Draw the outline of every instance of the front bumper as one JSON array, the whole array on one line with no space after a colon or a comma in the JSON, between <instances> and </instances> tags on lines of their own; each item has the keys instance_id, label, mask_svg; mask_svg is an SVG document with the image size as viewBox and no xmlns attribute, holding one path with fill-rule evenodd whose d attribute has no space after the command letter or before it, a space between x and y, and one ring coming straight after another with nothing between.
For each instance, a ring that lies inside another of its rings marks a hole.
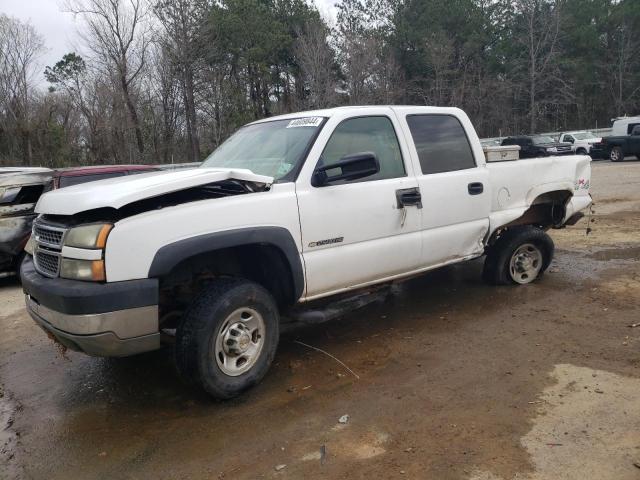
<instances>
[{"instance_id":1,"label":"front bumper","mask_svg":"<svg viewBox=\"0 0 640 480\"><path fill-rule=\"evenodd\" d=\"M95 356L121 357L158 349L160 345L160 336L158 323L158 285L156 279L147 279L103 284L44 277L35 271L31 257L27 257L22 265L21 272L23 288L25 293L27 310L36 323L66 347Z\"/></svg>"}]
</instances>

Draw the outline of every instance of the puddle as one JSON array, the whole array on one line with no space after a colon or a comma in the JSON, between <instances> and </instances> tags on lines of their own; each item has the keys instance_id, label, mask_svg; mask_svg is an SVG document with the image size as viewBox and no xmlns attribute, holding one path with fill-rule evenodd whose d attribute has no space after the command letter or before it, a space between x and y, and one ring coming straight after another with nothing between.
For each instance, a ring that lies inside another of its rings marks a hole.
<instances>
[{"instance_id":1,"label":"puddle","mask_svg":"<svg viewBox=\"0 0 640 480\"><path fill-rule=\"evenodd\" d=\"M622 260L640 260L640 247L632 247L630 248L616 248L600 250L589 255L588 257L599 261Z\"/></svg>"},{"instance_id":2,"label":"puddle","mask_svg":"<svg viewBox=\"0 0 640 480\"><path fill-rule=\"evenodd\" d=\"M522 445L530 455L534 473L516 474L511 480L572 480L597 479L638 480L640 472L634 463L640 462L640 403L638 399L640 388L640 379L625 377L608 372L564 364L555 367L551 375L558 383L546 389L537 400L541 401L537 416L533 421L533 429L520 440ZM507 480L488 471L478 470L471 475L471 480Z\"/></svg>"}]
</instances>

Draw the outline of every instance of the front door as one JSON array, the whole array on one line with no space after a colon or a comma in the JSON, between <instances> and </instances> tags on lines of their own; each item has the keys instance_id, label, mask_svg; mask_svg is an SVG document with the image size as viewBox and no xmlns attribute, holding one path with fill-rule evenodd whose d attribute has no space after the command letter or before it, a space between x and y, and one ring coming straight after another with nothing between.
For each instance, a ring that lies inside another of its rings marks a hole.
<instances>
[{"instance_id":1,"label":"front door","mask_svg":"<svg viewBox=\"0 0 640 480\"><path fill-rule=\"evenodd\" d=\"M296 184L300 215L303 250L307 282L306 298L317 297L365 285L415 269L420 261L420 213L417 205L400 208L397 196L399 191L410 191L417 187L406 147L398 141L399 125L390 108L372 108L368 116L350 118L343 113L339 116L330 118L317 142L322 144L311 153ZM372 151L380 162L380 172L369 177L317 187L311 185L311 173L317 166L331 164L348 155Z\"/></svg>"}]
</instances>

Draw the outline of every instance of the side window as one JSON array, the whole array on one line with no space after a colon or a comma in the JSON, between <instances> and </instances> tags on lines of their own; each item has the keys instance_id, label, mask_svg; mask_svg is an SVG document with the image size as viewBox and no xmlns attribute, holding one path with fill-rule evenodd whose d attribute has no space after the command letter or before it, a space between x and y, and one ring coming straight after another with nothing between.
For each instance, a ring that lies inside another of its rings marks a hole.
<instances>
[{"instance_id":1,"label":"side window","mask_svg":"<svg viewBox=\"0 0 640 480\"><path fill-rule=\"evenodd\" d=\"M640 124L636 123L630 123L628 126L627 130L627 134L631 135L636 127L640 127Z\"/></svg>"},{"instance_id":2,"label":"side window","mask_svg":"<svg viewBox=\"0 0 640 480\"><path fill-rule=\"evenodd\" d=\"M568 135L564 137L563 141L566 142L573 142L574 140L574 138L572 136Z\"/></svg>"},{"instance_id":3,"label":"side window","mask_svg":"<svg viewBox=\"0 0 640 480\"><path fill-rule=\"evenodd\" d=\"M346 120L337 126L326 145L319 161L319 165L326 165L337 162L346 155L364 152L374 152L379 161L381 171L377 174L351 182L358 182L402 177L406 174L398 140L391 120L385 116L360 117Z\"/></svg>"},{"instance_id":4,"label":"side window","mask_svg":"<svg viewBox=\"0 0 640 480\"><path fill-rule=\"evenodd\" d=\"M407 121L418 155L423 174L430 174L461 170L477 167L464 129L458 119L449 115L432 115L407 115Z\"/></svg>"}]
</instances>

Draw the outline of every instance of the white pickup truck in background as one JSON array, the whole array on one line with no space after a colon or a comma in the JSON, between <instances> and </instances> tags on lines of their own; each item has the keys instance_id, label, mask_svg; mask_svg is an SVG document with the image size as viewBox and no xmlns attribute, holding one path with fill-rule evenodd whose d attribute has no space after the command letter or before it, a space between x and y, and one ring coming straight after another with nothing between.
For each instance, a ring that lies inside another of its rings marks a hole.
<instances>
[{"instance_id":1,"label":"white pickup truck in background","mask_svg":"<svg viewBox=\"0 0 640 480\"><path fill-rule=\"evenodd\" d=\"M575 222L589 205L590 159L586 156L549 157L487 163L478 136L465 113L453 107L347 107L292 114L261 120L241 128L196 169L138 175L71 187L42 195L35 211L39 213L21 272L28 310L35 321L67 347L93 355L123 356L160 348L165 332L175 331L175 358L180 372L217 398L230 398L262 379L274 357L278 341L280 316L293 308L316 308L325 299L373 285L388 283L438 267L486 255L484 278L493 284L526 284L538 278L552 261L553 243L544 230Z\"/></svg>"},{"instance_id":2,"label":"white pickup truck in background","mask_svg":"<svg viewBox=\"0 0 640 480\"><path fill-rule=\"evenodd\" d=\"M589 155L594 145L602 141L602 138L589 131L577 131L571 132L561 133L558 141L572 144L572 150L575 154L582 155Z\"/></svg>"}]
</instances>

